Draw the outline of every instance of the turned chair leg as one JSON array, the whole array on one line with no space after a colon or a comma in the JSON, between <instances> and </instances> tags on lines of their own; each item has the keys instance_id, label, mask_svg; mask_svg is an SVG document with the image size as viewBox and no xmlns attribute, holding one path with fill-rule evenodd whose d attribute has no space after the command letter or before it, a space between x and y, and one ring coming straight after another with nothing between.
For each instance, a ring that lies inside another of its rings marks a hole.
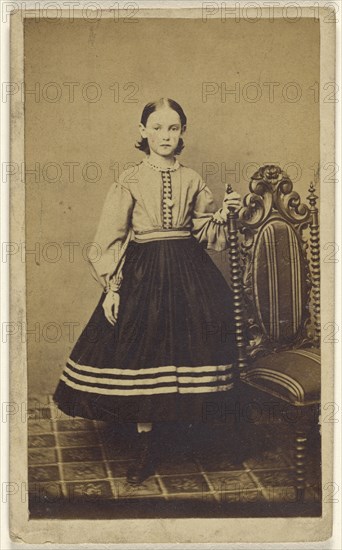
<instances>
[{"instance_id":1,"label":"turned chair leg","mask_svg":"<svg viewBox=\"0 0 342 550\"><path fill-rule=\"evenodd\" d=\"M296 500L298 502L303 502L305 498L306 481L306 461L307 451L308 431L307 427L298 427L295 434L295 478Z\"/></svg>"}]
</instances>

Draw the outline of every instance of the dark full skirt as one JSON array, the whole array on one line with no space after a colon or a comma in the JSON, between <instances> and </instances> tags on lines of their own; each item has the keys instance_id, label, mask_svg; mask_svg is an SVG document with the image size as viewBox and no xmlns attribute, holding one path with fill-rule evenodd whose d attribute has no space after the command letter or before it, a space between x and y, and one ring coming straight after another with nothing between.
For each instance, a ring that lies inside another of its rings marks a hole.
<instances>
[{"instance_id":1,"label":"dark full skirt","mask_svg":"<svg viewBox=\"0 0 342 550\"><path fill-rule=\"evenodd\" d=\"M193 238L188 239L162 240L140 244L131 241L126 253L118 319L114 328L105 318L102 304L107 294L103 293L90 319L73 348L53 397L59 408L69 415L115 422L186 421L207 421L219 419L229 405L229 396L234 385L234 367L236 360L236 348L233 317L233 301L232 292L221 273L200 244Z\"/></svg>"}]
</instances>

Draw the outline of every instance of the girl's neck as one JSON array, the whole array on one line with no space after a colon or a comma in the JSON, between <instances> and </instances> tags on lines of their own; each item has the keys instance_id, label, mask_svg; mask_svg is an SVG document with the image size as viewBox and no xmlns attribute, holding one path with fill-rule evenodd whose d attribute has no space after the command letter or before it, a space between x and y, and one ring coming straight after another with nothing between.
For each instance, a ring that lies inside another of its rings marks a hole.
<instances>
[{"instance_id":1,"label":"girl's neck","mask_svg":"<svg viewBox=\"0 0 342 550\"><path fill-rule=\"evenodd\" d=\"M172 168L174 165L176 160L172 154L172 156L164 157L157 154L152 151L151 151L149 155L147 157L148 162L157 167L168 169L166 168Z\"/></svg>"}]
</instances>

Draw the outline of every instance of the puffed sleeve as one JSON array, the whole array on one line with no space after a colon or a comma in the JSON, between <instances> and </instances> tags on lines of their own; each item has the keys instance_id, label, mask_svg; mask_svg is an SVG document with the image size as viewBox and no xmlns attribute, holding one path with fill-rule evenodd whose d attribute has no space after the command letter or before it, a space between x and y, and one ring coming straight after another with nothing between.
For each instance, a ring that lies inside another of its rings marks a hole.
<instances>
[{"instance_id":1,"label":"puffed sleeve","mask_svg":"<svg viewBox=\"0 0 342 550\"><path fill-rule=\"evenodd\" d=\"M89 260L91 267L92 275L107 291L109 287L114 290L119 290L122 280L122 268L124 264L126 250L132 234L131 225L131 217L134 201L130 191L119 183L114 183L110 188L107 194L102 210L96 233L93 242L95 252Z\"/></svg>"},{"instance_id":2,"label":"puffed sleeve","mask_svg":"<svg viewBox=\"0 0 342 550\"><path fill-rule=\"evenodd\" d=\"M228 248L228 231L226 219L222 209L217 209L213 195L207 185L201 181L200 188L195 197L193 210L192 223L192 233L197 240L208 248L218 251L224 250Z\"/></svg>"}]
</instances>

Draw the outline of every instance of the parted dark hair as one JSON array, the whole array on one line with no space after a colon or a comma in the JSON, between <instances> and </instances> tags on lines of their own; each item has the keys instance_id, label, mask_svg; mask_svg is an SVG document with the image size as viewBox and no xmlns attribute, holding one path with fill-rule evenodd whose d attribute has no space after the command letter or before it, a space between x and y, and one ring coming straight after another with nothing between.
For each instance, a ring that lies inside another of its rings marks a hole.
<instances>
[{"instance_id":1,"label":"parted dark hair","mask_svg":"<svg viewBox=\"0 0 342 550\"><path fill-rule=\"evenodd\" d=\"M145 126L150 115L158 109L164 106L167 106L174 110L179 115L182 127L186 125L187 119L185 114L181 106L175 101L169 98L160 98L159 100L148 103L145 106L142 113L140 122ZM135 147L149 155L150 151L147 138L142 138L136 143ZM184 143L182 138L180 138L177 146L174 153L176 155L180 154L184 147Z\"/></svg>"}]
</instances>

